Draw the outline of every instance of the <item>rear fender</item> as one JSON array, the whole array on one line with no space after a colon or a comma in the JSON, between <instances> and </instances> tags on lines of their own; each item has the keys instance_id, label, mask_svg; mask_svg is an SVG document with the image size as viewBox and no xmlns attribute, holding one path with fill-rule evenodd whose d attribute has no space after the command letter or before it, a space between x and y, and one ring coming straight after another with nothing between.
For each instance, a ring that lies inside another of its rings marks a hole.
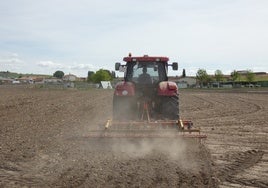
<instances>
[{"instance_id":1,"label":"rear fender","mask_svg":"<svg viewBox=\"0 0 268 188\"><path fill-rule=\"evenodd\" d=\"M178 95L178 87L176 83L175 82L167 81L162 81L164 82L160 82L158 88L158 95L161 96L174 96Z\"/></svg>"},{"instance_id":2,"label":"rear fender","mask_svg":"<svg viewBox=\"0 0 268 188\"><path fill-rule=\"evenodd\" d=\"M117 96L134 96L135 94L135 85L131 82L127 82L124 81L117 83L115 87L114 95Z\"/></svg>"}]
</instances>

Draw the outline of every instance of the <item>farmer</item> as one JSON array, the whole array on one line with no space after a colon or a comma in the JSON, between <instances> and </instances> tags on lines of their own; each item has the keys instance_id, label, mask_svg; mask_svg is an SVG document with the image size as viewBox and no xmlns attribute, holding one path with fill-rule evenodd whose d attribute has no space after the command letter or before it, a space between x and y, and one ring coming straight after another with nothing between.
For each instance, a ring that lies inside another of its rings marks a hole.
<instances>
[{"instance_id":1,"label":"farmer","mask_svg":"<svg viewBox=\"0 0 268 188\"><path fill-rule=\"evenodd\" d=\"M147 84L151 84L152 82L152 80L150 76L147 72L147 67L143 67L143 73L139 75L138 82L138 83Z\"/></svg>"}]
</instances>

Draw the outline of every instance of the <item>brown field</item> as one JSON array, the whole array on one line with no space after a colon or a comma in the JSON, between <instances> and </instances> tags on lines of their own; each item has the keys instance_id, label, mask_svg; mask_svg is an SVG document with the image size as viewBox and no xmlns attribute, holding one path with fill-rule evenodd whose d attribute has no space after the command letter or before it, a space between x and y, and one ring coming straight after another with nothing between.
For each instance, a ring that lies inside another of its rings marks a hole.
<instances>
[{"instance_id":1,"label":"brown field","mask_svg":"<svg viewBox=\"0 0 268 188\"><path fill-rule=\"evenodd\" d=\"M182 90L180 94L180 101L181 117L190 119L207 134L208 138L201 144L194 140L169 139L131 140L107 139L94 139L87 137L88 131L104 123L112 114L112 90L56 90L1 86L0 91L0 187L268 187L268 92L264 90L236 90L220 91Z\"/></svg>"}]
</instances>

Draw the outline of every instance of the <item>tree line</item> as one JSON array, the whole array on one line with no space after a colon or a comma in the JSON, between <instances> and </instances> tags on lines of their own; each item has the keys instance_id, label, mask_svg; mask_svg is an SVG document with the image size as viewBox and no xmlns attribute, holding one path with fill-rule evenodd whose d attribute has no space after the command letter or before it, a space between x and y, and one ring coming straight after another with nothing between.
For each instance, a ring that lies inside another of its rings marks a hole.
<instances>
[{"instance_id":1,"label":"tree line","mask_svg":"<svg viewBox=\"0 0 268 188\"><path fill-rule=\"evenodd\" d=\"M201 86L201 87L213 81L219 82L226 81L223 79L225 79L223 74L221 70L216 70L213 75L208 75L207 71L204 69L198 69L197 73L196 74L196 78L199 82ZM99 70L95 72L93 71L88 71L87 80L89 82L95 83L99 83L102 81L112 81L116 76L114 71L111 71L103 69L99 69ZM255 75L252 70L247 70L245 74L245 77L246 81L250 83L254 81ZM240 81L241 77L241 75L238 71L234 70L231 74L230 77L232 81ZM59 70L52 75L55 77L59 78L63 78L64 74L64 72ZM183 68L182 77L186 77L186 72Z\"/></svg>"},{"instance_id":2,"label":"tree line","mask_svg":"<svg viewBox=\"0 0 268 188\"><path fill-rule=\"evenodd\" d=\"M214 72L214 76L212 76L208 75L205 69L198 69L197 73L196 74L196 78L200 83L201 87L208 84L209 83L213 81L219 82L224 81L224 76L221 70L217 70ZM250 83L254 81L255 77L255 75L252 70L247 70L245 74L245 78L248 83ZM235 82L236 81L240 81L242 75L237 71L235 70L233 71L232 71L230 76L231 80L231 81Z\"/></svg>"},{"instance_id":3,"label":"tree line","mask_svg":"<svg viewBox=\"0 0 268 188\"><path fill-rule=\"evenodd\" d=\"M96 83L100 83L102 81L109 81L113 80L114 77L115 79L115 72L113 71L111 71L103 69L99 69L99 70L95 72L93 71L88 71L87 81L90 82ZM63 71L58 70L53 74L53 78L54 77L61 79L63 78L65 74L64 73Z\"/></svg>"}]
</instances>

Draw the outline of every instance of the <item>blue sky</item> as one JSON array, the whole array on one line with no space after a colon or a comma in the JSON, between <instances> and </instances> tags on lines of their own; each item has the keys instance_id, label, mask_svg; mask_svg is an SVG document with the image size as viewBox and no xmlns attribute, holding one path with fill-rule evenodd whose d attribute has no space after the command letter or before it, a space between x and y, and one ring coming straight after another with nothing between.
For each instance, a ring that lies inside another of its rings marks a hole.
<instances>
[{"instance_id":1,"label":"blue sky","mask_svg":"<svg viewBox=\"0 0 268 188\"><path fill-rule=\"evenodd\" d=\"M179 72L171 72L171 74L180 76L184 67L187 75L194 75L199 68L204 68L212 75L217 68L227 74L234 70L241 70L250 69L254 71L263 71L268 72L268 1L264 0L148 0L112 0L108 1L92 0L48 0L44 1L38 0L0 0L0 71L6 71L26 73L53 74L57 69L80 76L87 76L88 70L95 71L101 68L113 70L115 62L122 61L123 56L127 56L129 52L137 56L145 54L170 57L171 62L175 61L179 63Z\"/></svg>"}]
</instances>

